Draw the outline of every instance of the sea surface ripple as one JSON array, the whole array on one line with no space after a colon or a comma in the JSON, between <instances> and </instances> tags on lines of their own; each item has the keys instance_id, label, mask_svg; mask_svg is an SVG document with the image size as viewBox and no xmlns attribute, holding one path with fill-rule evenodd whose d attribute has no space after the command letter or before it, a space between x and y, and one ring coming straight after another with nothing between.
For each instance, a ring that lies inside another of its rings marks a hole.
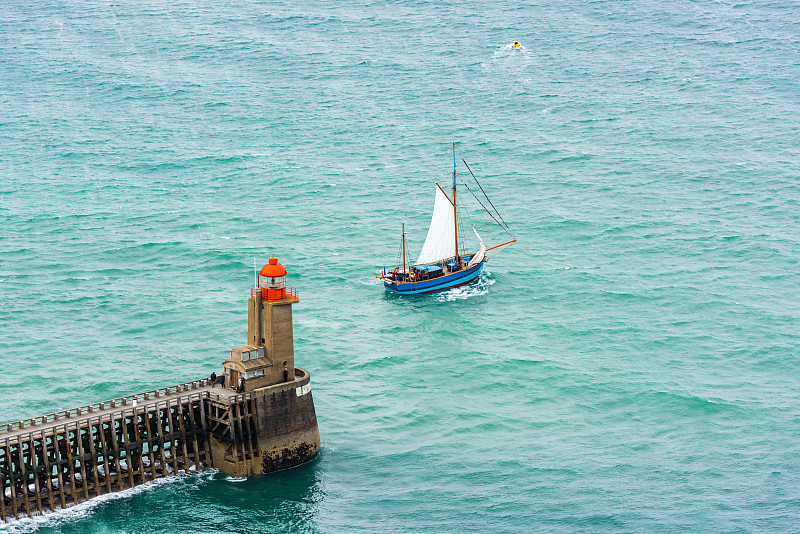
<instances>
[{"instance_id":1,"label":"sea surface ripple","mask_svg":"<svg viewBox=\"0 0 800 534\"><path fill-rule=\"evenodd\" d=\"M0 421L11 421L209 375L246 336L246 303L254 266L276 253L302 297L294 311L297 363L310 370L323 448L311 464L270 476L236 480L216 471L178 477L58 513L1 526L1 531L50 533L166 532L473 533L568 532L792 532L800 529L800 335L800 4L779 0L483 1L227 2L55 2L8 0L0 5ZM434 296L408 299L388 295L373 274L395 262L403 222L411 249L419 252L430 217L435 182L447 183L454 141L519 240L492 261L478 283Z\"/></svg>"}]
</instances>

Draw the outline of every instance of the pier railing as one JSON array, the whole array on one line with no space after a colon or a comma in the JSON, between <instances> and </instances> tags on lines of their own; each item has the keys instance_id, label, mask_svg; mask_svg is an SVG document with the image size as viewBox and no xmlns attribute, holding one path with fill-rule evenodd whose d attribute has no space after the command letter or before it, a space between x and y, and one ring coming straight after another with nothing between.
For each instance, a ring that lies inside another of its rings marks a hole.
<instances>
[{"instance_id":1,"label":"pier railing","mask_svg":"<svg viewBox=\"0 0 800 534\"><path fill-rule=\"evenodd\" d=\"M119 420L124 414L135 413L137 409L148 409L159 408L163 405L169 407L171 402L175 404L175 399L165 399L154 403L150 403L146 405L136 405L131 402L126 405L117 405L121 409L112 411L108 411L101 414L96 410L97 415L84 418L79 420L63 418L63 422L46 426L28 425L21 427L16 427L12 430L27 428L27 432L15 433L10 437L4 437L2 433L8 431L4 423L0 428L0 450L11 443L31 440L35 438L43 438L48 434L63 433L78 427L83 423L87 421ZM209 396L207 392L197 392L180 398L184 402L201 401ZM79 413L71 409L72 414ZM16 424L24 421L18 421L10 424ZM81 412L85 415L90 412Z\"/></svg>"},{"instance_id":2,"label":"pier railing","mask_svg":"<svg viewBox=\"0 0 800 534\"><path fill-rule=\"evenodd\" d=\"M306 386L310 381L310 376L308 372L301 368L295 366L294 370L295 378L295 382L283 382L268 386L262 389L262 395L264 391L271 392L276 392L287 389ZM254 392L234 393L225 393L221 395L217 393L205 391L204 398L210 399L229 404L237 404L254 399Z\"/></svg>"},{"instance_id":3,"label":"pier railing","mask_svg":"<svg viewBox=\"0 0 800 534\"><path fill-rule=\"evenodd\" d=\"M79 407L0 425L0 435L4 432L9 432L74 417L123 406L135 406L138 402L189 391L210 385L210 378L202 379L140 393L105 401L90 404Z\"/></svg>"}]
</instances>

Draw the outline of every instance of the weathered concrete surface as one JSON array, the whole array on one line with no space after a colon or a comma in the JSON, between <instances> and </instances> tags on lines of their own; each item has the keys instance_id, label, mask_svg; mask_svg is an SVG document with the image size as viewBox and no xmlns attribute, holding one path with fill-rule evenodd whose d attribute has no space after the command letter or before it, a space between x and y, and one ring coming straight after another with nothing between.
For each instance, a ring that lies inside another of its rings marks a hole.
<instances>
[{"instance_id":1,"label":"weathered concrete surface","mask_svg":"<svg viewBox=\"0 0 800 534\"><path fill-rule=\"evenodd\" d=\"M319 449L320 439L311 391L299 396L290 391L283 392L257 397L256 402L259 412L274 415L260 421L258 437L261 454L260 473L267 473L299 465L311 459Z\"/></svg>"},{"instance_id":2,"label":"weathered concrete surface","mask_svg":"<svg viewBox=\"0 0 800 534\"><path fill-rule=\"evenodd\" d=\"M284 372L290 377L294 377L294 355L292 305L299 302L298 298L290 296L279 300L262 300L260 291L248 300L248 340L246 346L231 349L230 357L222 362L227 379L238 383L241 378L245 378L245 391L251 391L285 381ZM263 348L264 357L243 361L241 351L251 348Z\"/></svg>"},{"instance_id":3,"label":"weathered concrete surface","mask_svg":"<svg viewBox=\"0 0 800 534\"><path fill-rule=\"evenodd\" d=\"M232 432L212 432L211 445L214 467L235 476L244 476L268 473L302 464L314 457L320 447L320 439L308 372L297 367L295 380L250 391L240 396L243 400L239 403L241 416L234 415L239 424L234 424Z\"/></svg>"}]
</instances>

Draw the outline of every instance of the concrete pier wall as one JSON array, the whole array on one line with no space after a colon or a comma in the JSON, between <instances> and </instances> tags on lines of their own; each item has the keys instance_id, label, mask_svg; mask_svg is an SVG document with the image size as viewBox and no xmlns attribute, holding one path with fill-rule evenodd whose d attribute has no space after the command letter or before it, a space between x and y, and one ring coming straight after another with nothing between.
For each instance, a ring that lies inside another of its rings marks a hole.
<instances>
[{"instance_id":1,"label":"concrete pier wall","mask_svg":"<svg viewBox=\"0 0 800 534\"><path fill-rule=\"evenodd\" d=\"M211 448L214 466L235 476L245 476L267 473L301 464L312 458L320 446L320 439L313 401L310 389L310 377L307 371L295 367L295 380L258 389L239 395L227 402L212 395L209 399L211 426ZM222 423L228 409L228 426Z\"/></svg>"},{"instance_id":2,"label":"concrete pier wall","mask_svg":"<svg viewBox=\"0 0 800 534\"><path fill-rule=\"evenodd\" d=\"M169 475L214 467L236 476L264 473L298 465L312 458L319 446L319 436L310 389L310 377L307 371L296 367L294 380L241 394L211 386L207 379L177 385L0 426L0 519L7 521L66 508L100 495L123 490Z\"/></svg>"}]
</instances>

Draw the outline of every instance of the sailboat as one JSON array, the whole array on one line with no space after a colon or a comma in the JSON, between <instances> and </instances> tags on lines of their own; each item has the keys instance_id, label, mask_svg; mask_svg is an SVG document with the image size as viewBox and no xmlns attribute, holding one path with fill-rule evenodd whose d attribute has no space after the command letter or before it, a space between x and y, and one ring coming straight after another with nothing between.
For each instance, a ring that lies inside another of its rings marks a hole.
<instances>
[{"instance_id":1,"label":"sailboat","mask_svg":"<svg viewBox=\"0 0 800 534\"><path fill-rule=\"evenodd\" d=\"M468 250L461 228L457 192L457 177L455 145L453 143L453 158L452 187L450 195L436 182L434 208L427 236L416 262L412 264L407 261L407 249L405 227L403 223L401 243L402 265L400 261L391 271L384 268L378 276L388 291L398 294L407 295L423 294L453 288L472 282L479 277L487 261L499 251L512 245L516 239L486 194L464 159L462 161L494 212L488 209L481 200L463 180L462 184L472 194L486 213L511 239L487 248L473 224L472 229L479 243L478 250Z\"/></svg>"}]
</instances>

